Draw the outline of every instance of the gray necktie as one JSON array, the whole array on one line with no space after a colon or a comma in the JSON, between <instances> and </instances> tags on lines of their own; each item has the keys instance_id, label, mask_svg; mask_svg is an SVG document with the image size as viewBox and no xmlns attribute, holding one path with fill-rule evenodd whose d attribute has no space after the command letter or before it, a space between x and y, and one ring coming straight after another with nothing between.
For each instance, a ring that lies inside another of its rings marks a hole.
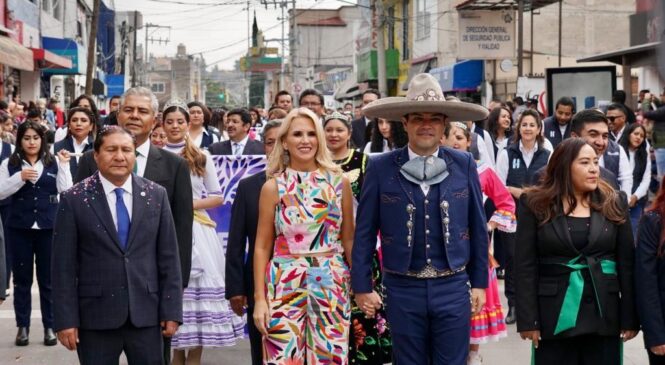
<instances>
[{"instance_id":1,"label":"gray necktie","mask_svg":"<svg viewBox=\"0 0 665 365\"><path fill-rule=\"evenodd\" d=\"M233 155L235 155L237 156L241 154L242 148L241 149L242 145L239 143L235 143L234 141L233 146Z\"/></svg>"}]
</instances>

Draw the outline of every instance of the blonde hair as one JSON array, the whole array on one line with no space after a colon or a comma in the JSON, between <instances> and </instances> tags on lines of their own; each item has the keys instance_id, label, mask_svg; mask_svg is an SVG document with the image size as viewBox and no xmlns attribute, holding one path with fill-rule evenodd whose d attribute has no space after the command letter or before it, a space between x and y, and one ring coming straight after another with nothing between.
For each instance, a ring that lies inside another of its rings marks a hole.
<instances>
[{"instance_id":1,"label":"blonde hair","mask_svg":"<svg viewBox=\"0 0 665 365\"><path fill-rule=\"evenodd\" d=\"M286 154L282 144L289 131L293 121L297 118L306 118L312 121L318 142L318 146L315 158L315 162L319 168L330 173L341 174L342 170L338 165L334 163L326 144L325 134L318 117L310 109L301 107L291 110L284 119L278 131L277 141L272 152L269 157L266 173L268 177L275 177L283 172L288 166L284 158Z\"/></svg>"}]
</instances>

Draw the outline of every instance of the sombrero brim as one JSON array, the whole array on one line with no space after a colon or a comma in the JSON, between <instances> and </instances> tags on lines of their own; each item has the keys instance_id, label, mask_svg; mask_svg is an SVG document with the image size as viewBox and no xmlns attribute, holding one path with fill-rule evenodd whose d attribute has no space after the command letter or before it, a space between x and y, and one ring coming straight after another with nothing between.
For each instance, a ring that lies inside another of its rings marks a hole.
<instances>
[{"instance_id":1,"label":"sombrero brim","mask_svg":"<svg viewBox=\"0 0 665 365\"><path fill-rule=\"evenodd\" d=\"M365 116L369 118L384 118L390 120L401 120L402 117L410 113L441 113L447 116L450 121L472 121L483 120L489 115L489 111L485 108L479 105L470 103L454 101L418 101L410 100L404 97L389 97L376 100L365 106L362 110Z\"/></svg>"}]
</instances>

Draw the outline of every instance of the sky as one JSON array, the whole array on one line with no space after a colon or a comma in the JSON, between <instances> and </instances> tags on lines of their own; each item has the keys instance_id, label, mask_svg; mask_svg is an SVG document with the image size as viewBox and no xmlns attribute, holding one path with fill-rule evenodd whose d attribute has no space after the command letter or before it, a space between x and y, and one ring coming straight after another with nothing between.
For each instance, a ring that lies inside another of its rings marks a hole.
<instances>
[{"instance_id":1,"label":"sky","mask_svg":"<svg viewBox=\"0 0 665 365\"><path fill-rule=\"evenodd\" d=\"M170 26L171 30L164 28L150 28L149 38L169 39L169 44L148 42L148 51L155 56L175 56L178 43L185 43L188 55L201 52L209 68L216 65L221 69L233 69L235 61L245 54L248 46L248 22L247 1L237 0L115 0L115 11L138 11L142 13L144 24L148 23L163 26ZM250 0L250 30L255 10L259 29L263 31L265 39L281 39L281 9L270 6L266 7L258 0ZM296 0L296 8L337 8L354 1L320 0ZM145 40L145 28L138 31L138 43L143 44ZM279 41L270 41L268 47L280 47ZM288 20L285 24L285 38L288 38ZM286 45L288 55L288 39Z\"/></svg>"}]
</instances>

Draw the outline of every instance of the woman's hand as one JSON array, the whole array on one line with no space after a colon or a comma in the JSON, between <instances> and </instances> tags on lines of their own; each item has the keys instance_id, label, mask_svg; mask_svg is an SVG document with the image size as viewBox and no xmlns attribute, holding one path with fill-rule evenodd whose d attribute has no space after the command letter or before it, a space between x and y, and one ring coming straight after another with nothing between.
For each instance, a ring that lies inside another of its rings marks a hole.
<instances>
[{"instance_id":1,"label":"woman's hand","mask_svg":"<svg viewBox=\"0 0 665 365\"><path fill-rule=\"evenodd\" d=\"M487 223L487 227L488 233L490 233L494 231L498 226L498 223L493 221L491 221Z\"/></svg>"},{"instance_id":2,"label":"woman's hand","mask_svg":"<svg viewBox=\"0 0 665 365\"><path fill-rule=\"evenodd\" d=\"M637 335L638 331L634 330L622 330L621 333L621 337L623 338L623 342L629 341Z\"/></svg>"},{"instance_id":3,"label":"woman's hand","mask_svg":"<svg viewBox=\"0 0 665 365\"><path fill-rule=\"evenodd\" d=\"M36 181L38 178L38 171L31 167L29 168L23 168L21 172L21 179L24 181L33 180L31 181Z\"/></svg>"},{"instance_id":4,"label":"woman's hand","mask_svg":"<svg viewBox=\"0 0 665 365\"><path fill-rule=\"evenodd\" d=\"M57 154L57 156L61 164L64 164L69 163L69 162L71 158L69 151L62 149Z\"/></svg>"},{"instance_id":5,"label":"woman's hand","mask_svg":"<svg viewBox=\"0 0 665 365\"><path fill-rule=\"evenodd\" d=\"M652 353L656 355L661 356L665 355L665 344L661 344L663 345L654 346L649 348L649 349Z\"/></svg>"},{"instance_id":6,"label":"woman's hand","mask_svg":"<svg viewBox=\"0 0 665 365\"><path fill-rule=\"evenodd\" d=\"M255 302L253 316L254 321L257 328L260 333L264 336L268 335L267 327L270 322L270 314L268 306L265 299L261 300Z\"/></svg>"},{"instance_id":7,"label":"woman's hand","mask_svg":"<svg viewBox=\"0 0 665 365\"><path fill-rule=\"evenodd\" d=\"M534 347L534 348L538 348L539 342L541 338L540 336L540 332L539 330L536 330L532 331L528 331L520 332L520 335L523 340L531 340Z\"/></svg>"},{"instance_id":8,"label":"woman's hand","mask_svg":"<svg viewBox=\"0 0 665 365\"><path fill-rule=\"evenodd\" d=\"M629 207L632 208L635 206L638 200L636 196L635 195L631 195L629 199Z\"/></svg>"}]
</instances>

